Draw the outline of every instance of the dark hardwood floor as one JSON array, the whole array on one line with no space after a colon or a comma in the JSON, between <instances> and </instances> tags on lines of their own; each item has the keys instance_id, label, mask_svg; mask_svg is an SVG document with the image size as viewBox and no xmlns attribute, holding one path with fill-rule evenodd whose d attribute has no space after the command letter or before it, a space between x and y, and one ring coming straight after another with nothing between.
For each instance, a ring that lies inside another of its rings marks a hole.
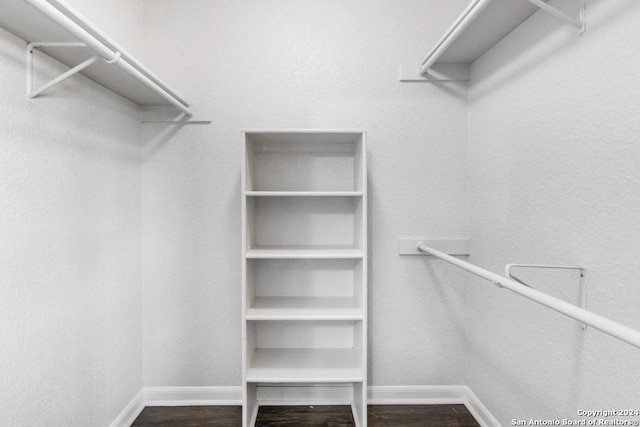
<instances>
[{"instance_id":1,"label":"dark hardwood floor","mask_svg":"<svg viewBox=\"0 0 640 427\"><path fill-rule=\"evenodd\" d=\"M372 405L368 406L368 427L389 427L393 426L412 427L480 427L478 423L464 405L460 404L454 405Z\"/></svg>"},{"instance_id":2,"label":"dark hardwood floor","mask_svg":"<svg viewBox=\"0 0 640 427\"><path fill-rule=\"evenodd\" d=\"M480 427L464 405L368 405L368 427ZM141 427L146 426L151 427L241 427L241 406L192 406L190 407L146 407L131 426ZM354 427L350 406L262 406L259 410L256 427Z\"/></svg>"}]
</instances>

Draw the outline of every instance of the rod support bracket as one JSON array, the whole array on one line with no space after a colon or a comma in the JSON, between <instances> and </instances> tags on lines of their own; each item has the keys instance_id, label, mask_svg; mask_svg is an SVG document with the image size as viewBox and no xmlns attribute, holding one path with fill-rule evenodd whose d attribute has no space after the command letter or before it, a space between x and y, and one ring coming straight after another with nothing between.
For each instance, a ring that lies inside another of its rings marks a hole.
<instances>
[{"instance_id":1,"label":"rod support bracket","mask_svg":"<svg viewBox=\"0 0 640 427\"><path fill-rule=\"evenodd\" d=\"M34 50L42 47L49 48L85 48L88 46L84 43L78 42L28 42L26 48L26 95L30 98L34 98L42 93L58 84L64 80L79 72L96 62L101 57L97 56L91 57L80 64L74 67L35 90L33 88L33 58Z\"/></svg>"},{"instance_id":2,"label":"rod support bracket","mask_svg":"<svg viewBox=\"0 0 640 427\"><path fill-rule=\"evenodd\" d=\"M577 0L579 7L578 17L575 18L562 11L542 0L527 0L536 6L541 9L557 18L562 20L568 23L578 29L579 35L583 34L586 30L585 17L584 8L585 10L585 0Z\"/></svg>"},{"instance_id":3,"label":"rod support bracket","mask_svg":"<svg viewBox=\"0 0 640 427\"><path fill-rule=\"evenodd\" d=\"M532 287L511 273L513 268L526 268L549 269L574 270L578 270L580 275L579 286L579 299L578 306L586 309L587 305L587 289L585 277L586 269L582 267L578 266L554 265L532 264L507 264L505 267L505 275L509 278L529 287ZM587 325L585 324L581 324L582 331L586 331Z\"/></svg>"}]
</instances>

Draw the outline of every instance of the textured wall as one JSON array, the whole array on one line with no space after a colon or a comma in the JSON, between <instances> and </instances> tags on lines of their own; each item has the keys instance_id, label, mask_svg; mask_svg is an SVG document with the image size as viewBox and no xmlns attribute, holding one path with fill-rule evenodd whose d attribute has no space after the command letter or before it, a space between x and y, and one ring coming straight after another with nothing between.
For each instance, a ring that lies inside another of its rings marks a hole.
<instances>
[{"instance_id":1,"label":"textured wall","mask_svg":"<svg viewBox=\"0 0 640 427\"><path fill-rule=\"evenodd\" d=\"M74 77L35 100L27 100L24 93L24 42L0 29L0 142L0 426L108 426L142 386L141 287L140 129L137 107L81 77ZM66 69L40 55L36 61L35 81L44 83Z\"/></svg>"},{"instance_id":2,"label":"textured wall","mask_svg":"<svg viewBox=\"0 0 640 427\"><path fill-rule=\"evenodd\" d=\"M368 131L370 179L370 374L373 385L408 384L457 384L463 381L462 331L464 295L460 286L461 274L438 264L431 266L421 257L400 258L395 250L398 236L463 236L467 234L466 191L466 91L465 87L398 83L397 64L416 64L464 6L467 0L337 1L296 0L260 1L153 0L145 2L145 59L151 68L160 68L193 105L197 114L213 121L212 125L175 128L146 126L143 167L144 205L144 361L146 386L208 386L241 384L240 207L241 129L316 128L364 129Z\"/></svg>"},{"instance_id":3,"label":"textured wall","mask_svg":"<svg viewBox=\"0 0 640 427\"><path fill-rule=\"evenodd\" d=\"M470 103L469 148L470 180L470 208L473 262L498 272L509 262L533 262L580 265L587 269L588 305L593 311L640 329L640 288L636 285L640 271L637 255L640 251L640 181L639 108L640 90L640 31L640 3L631 0L609 1L587 1L588 32L579 38L571 28L539 11L474 65L469 93ZM514 418L576 418L577 409L604 409L637 408L640 401L640 359L638 350L592 329L583 334L574 322L483 281L469 281L469 386L505 426ZM575 302L578 277L557 273L544 276L527 274L533 286Z\"/></svg>"},{"instance_id":4,"label":"textured wall","mask_svg":"<svg viewBox=\"0 0 640 427\"><path fill-rule=\"evenodd\" d=\"M109 36L115 42L139 60L143 59L143 28L142 24L143 20L143 0L66 0L67 4ZM162 77L162 72L153 71Z\"/></svg>"}]
</instances>

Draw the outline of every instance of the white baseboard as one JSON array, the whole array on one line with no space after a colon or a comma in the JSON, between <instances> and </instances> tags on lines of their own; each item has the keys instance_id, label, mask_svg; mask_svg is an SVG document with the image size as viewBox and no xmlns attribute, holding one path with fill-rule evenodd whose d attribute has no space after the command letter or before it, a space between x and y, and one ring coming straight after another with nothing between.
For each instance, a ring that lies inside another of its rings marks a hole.
<instances>
[{"instance_id":1,"label":"white baseboard","mask_svg":"<svg viewBox=\"0 0 640 427\"><path fill-rule=\"evenodd\" d=\"M467 385L453 385L451 386L375 386L369 387L368 394L368 404L372 405L391 404L395 405L410 404L464 404L470 412L482 427L500 427L502 426L471 390Z\"/></svg>"},{"instance_id":2,"label":"white baseboard","mask_svg":"<svg viewBox=\"0 0 640 427\"><path fill-rule=\"evenodd\" d=\"M488 409L478 398L471 390L469 387L465 386L466 390L466 396L464 404L470 412L482 427L501 427L501 425L495 417L491 413Z\"/></svg>"},{"instance_id":3,"label":"white baseboard","mask_svg":"<svg viewBox=\"0 0 640 427\"><path fill-rule=\"evenodd\" d=\"M467 386L459 385L451 386L372 386L368 388L368 404L375 405L381 405L390 404L394 405L409 404L461 404L465 402Z\"/></svg>"},{"instance_id":4,"label":"white baseboard","mask_svg":"<svg viewBox=\"0 0 640 427\"><path fill-rule=\"evenodd\" d=\"M111 424L110 427L129 427L143 410L145 406L144 393L144 389L138 392Z\"/></svg>"},{"instance_id":5,"label":"white baseboard","mask_svg":"<svg viewBox=\"0 0 640 427\"><path fill-rule=\"evenodd\" d=\"M465 385L454 385L450 386L368 386L368 405L393 404L398 405L409 404L464 404L482 427L502 427L499 423L473 392ZM145 406L229 406L242 404L242 387L144 387L123 410L110 427L129 427ZM262 390L261 405L291 405L318 404L319 401L325 404L348 404L346 393L351 387L321 387L316 389L309 387L295 387L294 394L288 388L267 387Z\"/></svg>"},{"instance_id":6,"label":"white baseboard","mask_svg":"<svg viewBox=\"0 0 640 427\"><path fill-rule=\"evenodd\" d=\"M257 400L260 406L275 406L282 405L286 406L299 405L350 405L353 400L353 389L350 385L344 384L339 384L329 385L325 384L319 385L282 385L274 384L267 386L261 386L257 387Z\"/></svg>"},{"instance_id":7,"label":"white baseboard","mask_svg":"<svg viewBox=\"0 0 640 427\"><path fill-rule=\"evenodd\" d=\"M146 406L225 406L242 405L242 387L238 386L230 386L228 387L148 387L143 389L144 393Z\"/></svg>"}]
</instances>

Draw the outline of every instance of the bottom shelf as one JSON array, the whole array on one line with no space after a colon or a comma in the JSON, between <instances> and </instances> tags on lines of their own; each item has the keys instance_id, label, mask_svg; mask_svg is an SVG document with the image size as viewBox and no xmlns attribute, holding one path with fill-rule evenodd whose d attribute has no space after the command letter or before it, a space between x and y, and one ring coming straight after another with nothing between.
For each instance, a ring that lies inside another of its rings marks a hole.
<instances>
[{"instance_id":1,"label":"bottom shelf","mask_svg":"<svg viewBox=\"0 0 640 427\"><path fill-rule=\"evenodd\" d=\"M255 350L252 361L247 373L246 382L275 383L299 383L322 382L363 382L363 372L355 351L350 348L328 349L270 349L260 348Z\"/></svg>"}]
</instances>

